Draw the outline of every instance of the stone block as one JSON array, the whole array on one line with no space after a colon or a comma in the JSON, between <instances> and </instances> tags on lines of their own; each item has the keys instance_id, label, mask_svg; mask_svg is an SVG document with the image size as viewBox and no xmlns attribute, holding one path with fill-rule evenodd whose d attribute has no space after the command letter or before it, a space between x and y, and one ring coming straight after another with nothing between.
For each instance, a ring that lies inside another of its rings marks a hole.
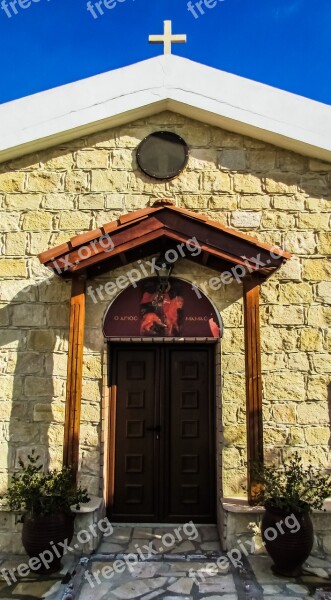
<instances>
[{"instance_id":1,"label":"stone block","mask_svg":"<svg viewBox=\"0 0 331 600\"><path fill-rule=\"evenodd\" d=\"M88 173L82 171L74 171L66 173L65 182L65 191L75 193L79 193L88 192L90 188L89 179Z\"/></svg>"},{"instance_id":2,"label":"stone block","mask_svg":"<svg viewBox=\"0 0 331 600\"><path fill-rule=\"evenodd\" d=\"M254 210L269 209L271 201L270 196L264 195L256 195L248 196L250 195L245 195L240 197L240 208L243 209Z\"/></svg>"},{"instance_id":3,"label":"stone block","mask_svg":"<svg viewBox=\"0 0 331 600\"><path fill-rule=\"evenodd\" d=\"M227 403L224 402L222 408L222 421L224 425L229 425L236 424L238 421L238 414L240 407L240 403L235 403L235 401Z\"/></svg>"},{"instance_id":4,"label":"stone block","mask_svg":"<svg viewBox=\"0 0 331 600\"><path fill-rule=\"evenodd\" d=\"M290 430L288 442L292 446L300 446L305 445L306 440L305 439L304 429L302 427L291 427Z\"/></svg>"},{"instance_id":5,"label":"stone block","mask_svg":"<svg viewBox=\"0 0 331 600\"><path fill-rule=\"evenodd\" d=\"M100 401L96 404L92 404L91 401L87 401L89 402L83 402L82 405L81 418L81 422L83 422L99 424L101 420Z\"/></svg>"},{"instance_id":6,"label":"stone block","mask_svg":"<svg viewBox=\"0 0 331 600\"><path fill-rule=\"evenodd\" d=\"M245 401L246 395L246 387L245 378L244 374L231 374L223 373L223 378L222 395L224 403L225 401L233 402L240 401Z\"/></svg>"},{"instance_id":7,"label":"stone block","mask_svg":"<svg viewBox=\"0 0 331 600\"><path fill-rule=\"evenodd\" d=\"M26 327L39 327L45 324L45 306L36 304L32 305L18 304L12 307L12 322L14 326L19 327L21 326Z\"/></svg>"},{"instance_id":8,"label":"stone block","mask_svg":"<svg viewBox=\"0 0 331 600\"><path fill-rule=\"evenodd\" d=\"M25 256L26 252L27 240L27 234L23 232L7 233L4 238L4 254L11 256Z\"/></svg>"},{"instance_id":9,"label":"stone block","mask_svg":"<svg viewBox=\"0 0 331 600\"><path fill-rule=\"evenodd\" d=\"M300 350L307 351L318 351L322 349L322 334L320 330L316 328L312 327L306 327L300 331L299 346Z\"/></svg>"},{"instance_id":10,"label":"stone block","mask_svg":"<svg viewBox=\"0 0 331 600\"><path fill-rule=\"evenodd\" d=\"M46 352L54 350L56 338L55 333L53 329L40 329L36 330L32 330L28 332L27 347L38 352Z\"/></svg>"},{"instance_id":11,"label":"stone block","mask_svg":"<svg viewBox=\"0 0 331 600\"><path fill-rule=\"evenodd\" d=\"M277 154L278 156L278 163L280 167L283 171L300 172L307 170L307 159L304 157L294 153L286 151L282 152L278 150Z\"/></svg>"},{"instance_id":12,"label":"stone block","mask_svg":"<svg viewBox=\"0 0 331 600\"><path fill-rule=\"evenodd\" d=\"M119 209L119 210L123 209L125 196L122 194L106 194L105 197L105 208L108 209Z\"/></svg>"},{"instance_id":13,"label":"stone block","mask_svg":"<svg viewBox=\"0 0 331 600\"><path fill-rule=\"evenodd\" d=\"M96 170L92 172L91 179L91 190L94 192L122 192L128 190L128 174L124 171L108 171Z\"/></svg>"},{"instance_id":14,"label":"stone block","mask_svg":"<svg viewBox=\"0 0 331 600\"><path fill-rule=\"evenodd\" d=\"M8 259L0 258L0 278L27 277L27 269L25 261L22 259Z\"/></svg>"},{"instance_id":15,"label":"stone block","mask_svg":"<svg viewBox=\"0 0 331 600\"><path fill-rule=\"evenodd\" d=\"M261 194L262 191L261 178L255 175L251 174L236 174L234 177L234 190L237 192L250 194L254 193Z\"/></svg>"},{"instance_id":16,"label":"stone block","mask_svg":"<svg viewBox=\"0 0 331 600\"><path fill-rule=\"evenodd\" d=\"M62 229L73 230L86 230L90 229L91 225L91 219L92 215L88 212L72 211L63 211L60 215L59 227Z\"/></svg>"},{"instance_id":17,"label":"stone block","mask_svg":"<svg viewBox=\"0 0 331 600\"><path fill-rule=\"evenodd\" d=\"M314 254L316 251L316 238L314 232L308 231L298 232L300 231L289 231L284 233L284 238L285 240L284 247L288 252L301 255L310 254Z\"/></svg>"},{"instance_id":18,"label":"stone block","mask_svg":"<svg viewBox=\"0 0 331 600\"><path fill-rule=\"evenodd\" d=\"M39 433L38 429L33 422L23 422L18 420L14 422L12 420L9 438L10 442L15 443L23 444L30 443L33 445L39 441Z\"/></svg>"},{"instance_id":19,"label":"stone block","mask_svg":"<svg viewBox=\"0 0 331 600\"><path fill-rule=\"evenodd\" d=\"M50 422L47 424L40 422L40 426L39 424L41 434L40 438L40 442L50 447L58 448L62 448L63 442L63 424L51 423Z\"/></svg>"},{"instance_id":20,"label":"stone block","mask_svg":"<svg viewBox=\"0 0 331 600\"><path fill-rule=\"evenodd\" d=\"M310 304L313 300L313 291L312 286L306 283L288 283L280 285L280 303L285 305L288 304Z\"/></svg>"},{"instance_id":21,"label":"stone block","mask_svg":"<svg viewBox=\"0 0 331 600\"><path fill-rule=\"evenodd\" d=\"M99 445L99 433L97 425L87 424L82 423L81 428L81 436L80 438L82 447L83 446L94 447L98 447Z\"/></svg>"},{"instance_id":22,"label":"stone block","mask_svg":"<svg viewBox=\"0 0 331 600\"><path fill-rule=\"evenodd\" d=\"M275 196L273 201L273 205L276 210L293 211L303 211L305 207L304 204L304 198L297 194L292 196Z\"/></svg>"},{"instance_id":23,"label":"stone block","mask_svg":"<svg viewBox=\"0 0 331 600\"><path fill-rule=\"evenodd\" d=\"M282 369L285 368L285 358L284 354L276 353L273 353L269 354L262 354L262 371L266 371L268 372L273 371L277 371Z\"/></svg>"},{"instance_id":24,"label":"stone block","mask_svg":"<svg viewBox=\"0 0 331 600\"><path fill-rule=\"evenodd\" d=\"M209 127L201 123L197 124L190 120L189 124L185 124L178 132L185 140L191 148L200 147L205 147L209 145L211 132Z\"/></svg>"},{"instance_id":25,"label":"stone block","mask_svg":"<svg viewBox=\"0 0 331 600\"><path fill-rule=\"evenodd\" d=\"M315 281L323 281L331 279L331 263L326 259L314 258L309 259L303 259L303 278L308 280Z\"/></svg>"},{"instance_id":26,"label":"stone block","mask_svg":"<svg viewBox=\"0 0 331 600\"><path fill-rule=\"evenodd\" d=\"M308 402L298 405L297 410L297 420L298 424L308 425L319 424L326 426L328 425L328 408L326 402L319 402Z\"/></svg>"},{"instance_id":27,"label":"stone block","mask_svg":"<svg viewBox=\"0 0 331 600\"><path fill-rule=\"evenodd\" d=\"M296 405L288 403L276 403L272 405L272 416L275 421L281 423L291 424L296 422Z\"/></svg>"},{"instance_id":28,"label":"stone block","mask_svg":"<svg viewBox=\"0 0 331 600\"><path fill-rule=\"evenodd\" d=\"M320 175L313 173L308 173L303 175L301 179L301 186L304 191L310 195L328 195L330 192L330 186L329 179L327 175Z\"/></svg>"},{"instance_id":29,"label":"stone block","mask_svg":"<svg viewBox=\"0 0 331 600\"><path fill-rule=\"evenodd\" d=\"M67 153L62 151L64 150L52 149L49 151L43 151L42 159L43 159L41 163L42 167L51 170L59 170L70 171L74 165L74 161L72 153L68 149Z\"/></svg>"},{"instance_id":30,"label":"stone block","mask_svg":"<svg viewBox=\"0 0 331 600\"><path fill-rule=\"evenodd\" d=\"M177 199L179 208L180 207L191 209L207 209L212 199L211 195L189 195L185 194Z\"/></svg>"},{"instance_id":31,"label":"stone block","mask_svg":"<svg viewBox=\"0 0 331 600\"><path fill-rule=\"evenodd\" d=\"M102 375L102 361L100 355L91 355L89 356L84 356L83 365L83 377L94 379L101 379Z\"/></svg>"},{"instance_id":32,"label":"stone block","mask_svg":"<svg viewBox=\"0 0 331 600\"><path fill-rule=\"evenodd\" d=\"M43 197L41 193L27 194L29 193L24 193L20 194L6 194L5 201L5 207L11 210L16 210L22 212L28 210L36 210L40 208Z\"/></svg>"},{"instance_id":33,"label":"stone block","mask_svg":"<svg viewBox=\"0 0 331 600\"><path fill-rule=\"evenodd\" d=\"M44 359L43 355L36 352L18 352L17 354L12 353L9 361L7 367L7 373L26 374L42 374L44 371Z\"/></svg>"},{"instance_id":34,"label":"stone block","mask_svg":"<svg viewBox=\"0 0 331 600\"><path fill-rule=\"evenodd\" d=\"M242 148L232 149L224 149L220 152L218 162L218 168L220 169L234 171L242 171L246 169L246 151Z\"/></svg>"},{"instance_id":35,"label":"stone block","mask_svg":"<svg viewBox=\"0 0 331 600\"><path fill-rule=\"evenodd\" d=\"M100 381L88 380L83 380L82 394L82 398L91 402L99 402L101 397Z\"/></svg>"},{"instance_id":36,"label":"stone block","mask_svg":"<svg viewBox=\"0 0 331 600\"><path fill-rule=\"evenodd\" d=\"M273 170L275 166L276 157L276 153L274 151L262 150L255 150L251 149L248 154L249 166L253 171L259 172L263 172Z\"/></svg>"},{"instance_id":37,"label":"stone block","mask_svg":"<svg viewBox=\"0 0 331 600\"><path fill-rule=\"evenodd\" d=\"M78 201L78 206L80 210L103 210L105 206L105 199L104 194L87 194L79 196Z\"/></svg>"},{"instance_id":38,"label":"stone block","mask_svg":"<svg viewBox=\"0 0 331 600\"><path fill-rule=\"evenodd\" d=\"M57 211L62 210L74 210L74 202L75 196L67 193L50 193L45 195L45 199L43 202L43 208Z\"/></svg>"},{"instance_id":39,"label":"stone block","mask_svg":"<svg viewBox=\"0 0 331 600\"><path fill-rule=\"evenodd\" d=\"M307 396L308 400L317 400L326 401L328 396L328 388L330 381L330 376L325 375L325 376L310 375L308 380L307 391Z\"/></svg>"},{"instance_id":40,"label":"stone block","mask_svg":"<svg viewBox=\"0 0 331 600\"><path fill-rule=\"evenodd\" d=\"M277 172L275 171L265 178L265 186L267 193L276 194L294 194L298 191L298 187L300 182L300 177L295 173L290 173L279 171Z\"/></svg>"},{"instance_id":41,"label":"stone block","mask_svg":"<svg viewBox=\"0 0 331 600\"><path fill-rule=\"evenodd\" d=\"M311 229L319 231L324 230L329 230L329 225L330 217L328 213L300 212L298 216L298 229Z\"/></svg>"},{"instance_id":42,"label":"stone block","mask_svg":"<svg viewBox=\"0 0 331 600\"><path fill-rule=\"evenodd\" d=\"M326 303L327 304L331 304L331 281L329 282L323 282L318 284L316 290L316 295L319 300Z\"/></svg>"},{"instance_id":43,"label":"stone block","mask_svg":"<svg viewBox=\"0 0 331 600\"><path fill-rule=\"evenodd\" d=\"M172 180L168 184L170 193L181 193L185 192L192 193L198 192L200 189L202 187L203 191L208 192L212 191L213 187L208 184L206 186L201 186L201 182L202 175L198 172L190 171L183 171L179 176ZM220 183L221 175L223 175L216 172L207 172L203 175L207 178L213 178L213 181L215 181L215 191L227 191L227 189L217 188L217 182ZM146 187L144 191L149 191ZM219 179L216 178L219 176Z\"/></svg>"},{"instance_id":44,"label":"stone block","mask_svg":"<svg viewBox=\"0 0 331 600\"><path fill-rule=\"evenodd\" d=\"M244 333L243 329L231 328L227 327L224 331L222 342L222 351L231 353L234 352L244 352Z\"/></svg>"},{"instance_id":45,"label":"stone block","mask_svg":"<svg viewBox=\"0 0 331 600\"><path fill-rule=\"evenodd\" d=\"M321 327L325 328L331 325L331 307L317 306L311 306L308 310L308 318L307 316L308 325L314 326Z\"/></svg>"},{"instance_id":46,"label":"stone block","mask_svg":"<svg viewBox=\"0 0 331 600\"><path fill-rule=\"evenodd\" d=\"M7 172L3 173L0 173L0 192L23 192L25 183L25 178L26 174L23 172Z\"/></svg>"},{"instance_id":47,"label":"stone block","mask_svg":"<svg viewBox=\"0 0 331 600\"><path fill-rule=\"evenodd\" d=\"M38 211L30 211L24 215L23 220L22 226L23 230L28 231L37 231L37 232L45 230L51 230L53 221L53 213L43 211L42 209Z\"/></svg>"},{"instance_id":48,"label":"stone block","mask_svg":"<svg viewBox=\"0 0 331 600\"><path fill-rule=\"evenodd\" d=\"M301 373L292 373L289 377L289 373L285 371L281 373L264 374L264 381L266 399L270 401L274 400L279 401L283 400L300 402L304 402L306 396L304 375Z\"/></svg>"},{"instance_id":49,"label":"stone block","mask_svg":"<svg viewBox=\"0 0 331 600\"><path fill-rule=\"evenodd\" d=\"M20 213L16 212L11 213L7 213L3 212L1 216L0 225L0 231L6 232L17 231L19 230L19 227Z\"/></svg>"},{"instance_id":50,"label":"stone block","mask_svg":"<svg viewBox=\"0 0 331 600\"><path fill-rule=\"evenodd\" d=\"M310 367L309 362L309 360L307 354L303 352L294 352L296 353L292 353L288 354L288 368L291 370L299 371L308 372Z\"/></svg>"},{"instance_id":51,"label":"stone block","mask_svg":"<svg viewBox=\"0 0 331 600\"><path fill-rule=\"evenodd\" d=\"M261 212L240 211L236 211L232 213L231 220L231 225L238 228L255 228L260 225L261 217Z\"/></svg>"},{"instance_id":52,"label":"stone block","mask_svg":"<svg viewBox=\"0 0 331 600\"><path fill-rule=\"evenodd\" d=\"M129 149L120 148L122 149L116 149L111 152L110 161L110 168L116 169L130 171L132 170L135 164L135 153L131 152L133 151Z\"/></svg>"},{"instance_id":53,"label":"stone block","mask_svg":"<svg viewBox=\"0 0 331 600\"><path fill-rule=\"evenodd\" d=\"M240 135L215 127L211 129L211 145L220 148L228 147L231 148L240 148L244 146L244 139Z\"/></svg>"},{"instance_id":54,"label":"stone block","mask_svg":"<svg viewBox=\"0 0 331 600\"><path fill-rule=\"evenodd\" d=\"M44 377L32 376L33 375L25 377L24 392L27 397L52 397L54 394L53 382L51 380Z\"/></svg>"},{"instance_id":55,"label":"stone block","mask_svg":"<svg viewBox=\"0 0 331 600\"><path fill-rule=\"evenodd\" d=\"M270 307L270 324L289 325L297 325L304 324L304 310L302 306L291 305L277 305Z\"/></svg>"},{"instance_id":56,"label":"stone block","mask_svg":"<svg viewBox=\"0 0 331 600\"><path fill-rule=\"evenodd\" d=\"M28 192L55 192L62 191L63 187L64 177L62 173L46 171L36 171L28 174L27 187Z\"/></svg>"},{"instance_id":57,"label":"stone block","mask_svg":"<svg viewBox=\"0 0 331 600\"><path fill-rule=\"evenodd\" d=\"M47 355L46 362L46 374L50 375L62 377L66 377L67 373L68 357L66 353L58 353L54 352L54 353Z\"/></svg>"},{"instance_id":58,"label":"stone block","mask_svg":"<svg viewBox=\"0 0 331 600\"><path fill-rule=\"evenodd\" d=\"M317 234L317 247L318 253L323 254L331 254L331 233L327 232L322 232Z\"/></svg>"},{"instance_id":59,"label":"stone block","mask_svg":"<svg viewBox=\"0 0 331 600\"><path fill-rule=\"evenodd\" d=\"M225 446L229 446L242 447L246 447L247 442L246 435L246 426L242 424L237 424L235 425L225 426L223 430L223 441Z\"/></svg>"},{"instance_id":60,"label":"stone block","mask_svg":"<svg viewBox=\"0 0 331 600\"><path fill-rule=\"evenodd\" d=\"M266 426L264 428L264 443L268 446L277 447L282 447L286 444L288 433L286 428L281 429L278 424L278 429Z\"/></svg>"},{"instance_id":61,"label":"stone block","mask_svg":"<svg viewBox=\"0 0 331 600\"><path fill-rule=\"evenodd\" d=\"M295 229L295 215L289 213L285 211L267 210L262 214L262 227L268 229Z\"/></svg>"},{"instance_id":62,"label":"stone block","mask_svg":"<svg viewBox=\"0 0 331 600\"><path fill-rule=\"evenodd\" d=\"M315 354L312 358L313 362L313 366L316 372L321 374L330 373L331 373L331 358L330 354Z\"/></svg>"},{"instance_id":63,"label":"stone block","mask_svg":"<svg viewBox=\"0 0 331 600\"><path fill-rule=\"evenodd\" d=\"M79 151L76 155L76 163L78 169L104 169L108 168L109 157L109 153L107 150L95 149L86 149Z\"/></svg>"},{"instance_id":64,"label":"stone block","mask_svg":"<svg viewBox=\"0 0 331 600\"><path fill-rule=\"evenodd\" d=\"M244 354L238 354L232 353L231 355L223 354L222 359L222 368L227 372L243 372L245 369L245 358Z\"/></svg>"},{"instance_id":65,"label":"stone block","mask_svg":"<svg viewBox=\"0 0 331 600\"><path fill-rule=\"evenodd\" d=\"M309 446L318 445L323 445L327 446L329 442L330 436L330 431L329 427L322 427L317 426L313 427L307 427L304 429L305 437L306 441Z\"/></svg>"}]
</instances>

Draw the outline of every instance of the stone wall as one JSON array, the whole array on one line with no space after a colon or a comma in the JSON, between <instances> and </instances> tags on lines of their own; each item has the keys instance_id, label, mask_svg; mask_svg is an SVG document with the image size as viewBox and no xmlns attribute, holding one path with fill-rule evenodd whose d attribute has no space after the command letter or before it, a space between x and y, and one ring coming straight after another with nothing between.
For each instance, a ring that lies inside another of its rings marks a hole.
<instances>
[{"instance_id":1,"label":"stone wall","mask_svg":"<svg viewBox=\"0 0 331 600\"><path fill-rule=\"evenodd\" d=\"M53 466L61 465L62 449L70 285L52 276L38 263L38 253L65 241L72 236L115 219L122 213L150 205L159 197L172 197L178 206L189 208L269 243L279 245L292 253L294 257L263 285L261 304L263 389L266 455L269 460L283 460L295 447L309 461L320 467L328 466L329 437L330 335L331 266L326 256L330 253L330 189L331 165L304 157L170 113L163 113L153 117L0 165L0 245L0 415L2 435L0 441L0 493L6 489L8 473L17 467L18 458L34 448ZM242 289L237 283L215 290L208 283L211 271L183 262L176 266L173 274L197 281L220 309L225 327L222 358L223 495L242 494L241 484L245 481L246 437ZM98 494L100 483L101 413L104 367L104 347L100 327L102 315L109 299L95 306L88 297L85 345L80 479L92 494ZM178 178L166 183L153 181L137 169L134 150L147 133L163 128L179 133L191 147L188 168ZM11 528L1 522L4 533Z\"/></svg>"}]
</instances>

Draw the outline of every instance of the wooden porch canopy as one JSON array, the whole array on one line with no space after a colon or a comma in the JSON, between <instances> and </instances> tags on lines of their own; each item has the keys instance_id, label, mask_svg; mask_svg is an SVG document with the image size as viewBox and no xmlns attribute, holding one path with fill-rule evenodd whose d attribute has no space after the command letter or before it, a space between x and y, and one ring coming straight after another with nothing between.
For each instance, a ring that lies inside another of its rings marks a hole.
<instances>
[{"instance_id":1,"label":"wooden porch canopy","mask_svg":"<svg viewBox=\"0 0 331 600\"><path fill-rule=\"evenodd\" d=\"M198 241L202 251L198 256L193 256L192 260L219 271L227 270L236 264L246 267L248 272L256 273L266 278L286 260L290 255L283 251L261 242L255 238L226 227L202 215L175 207L171 200L159 200L152 207L139 210L122 216L117 220L92 231L84 233L72 238L67 242L39 255L40 262L63 277L72 278L83 274L88 277L92 277L101 272L114 269L144 257L175 247L180 243L195 237ZM107 240L111 239L113 248L110 252ZM189 251L186 257L190 259Z\"/></svg>"},{"instance_id":2,"label":"wooden porch canopy","mask_svg":"<svg viewBox=\"0 0 331 600\"><path fill-rule=\"evenodd\" d=\"M64 464L69 465L77 472L78 462L85 312L85 279L109 271L143 258L166 251L188 242L201 248L201 252L194 257L189 251L185 253L187 258L221 272L240 266L243 280L245 341L248 465L248 484L250 501L253 495L252 463L263 459L263 438L259 306L259 284L268 277L291 256L287 253L245 234L223 226L203 215L175 207L171 200L157 200L153 206L121 216L115 221L104 225L96 230L73 237L66 243L46 251L39 255L40 262L63 278L72 279L65 425Z\"/></svg>"}]
</instances>

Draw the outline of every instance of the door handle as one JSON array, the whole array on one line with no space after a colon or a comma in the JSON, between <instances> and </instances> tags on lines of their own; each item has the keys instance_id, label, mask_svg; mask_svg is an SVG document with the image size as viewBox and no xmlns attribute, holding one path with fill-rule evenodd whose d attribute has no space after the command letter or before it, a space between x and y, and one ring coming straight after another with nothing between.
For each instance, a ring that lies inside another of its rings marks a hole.
<instances>
[{"instance_id":1,"label":"door handle","mask_svg":"<svg viewBox=\"0 0 331 600\"><path fill-rule=\"evenodd\" d=\"M161 425L156 425L158 426L154 426L148 427L145 429L148 431L152 431L156 433L157 434L156 437L157 441L159 439L161 430Z\"/></svg>"}]
</instances>

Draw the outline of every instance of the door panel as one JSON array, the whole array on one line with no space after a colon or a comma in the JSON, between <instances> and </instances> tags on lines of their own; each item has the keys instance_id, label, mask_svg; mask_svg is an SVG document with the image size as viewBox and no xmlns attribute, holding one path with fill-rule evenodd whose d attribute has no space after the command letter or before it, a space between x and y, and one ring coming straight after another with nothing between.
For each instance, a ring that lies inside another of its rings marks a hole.
<instances>
[{"instance_id":1,"label":"door panel","mask_svg":"<svg viewBox=\"0 0 331 600\"><path fill-rule=\"evenodd\" d=\"M193 518L197 522L215 522L214 472L215 452L214 436L212 347L186 346L180 347L132 347L128 350L120 348L113 352L114 375L113 386L117 388L116 399L116 431L115 454L114 503L110 514L113 519L146 522L184 522Z\"/></svg>"},{"instance_id":2,"label":"door panel","mask_svg":"<svg viewBox=\"0 0 331 600\"><path fill-rule=\"evenodd\" d=\"M156 359L154 351L128 351L124 350L117 353L117 389L116 400L115 491L113 511L113 515L124 519L133 515L145 519L154 519L157 511L156 498L155 464L156 462L154 437L147 429L155 424L155 375Z\"/></svg>"},{"instance_id":3,"label":"door panel","mask_svg":"<svg viewBox=\"0 0 331 600\"><path fill-rule=\"evenodd\" d=\"M168 482L168 517L175 522L185 517L193 518L198 522L214 518L214 488L212 443L213 435L213 423L210 398L211 376L209 365L209 350L193 350L189 352L184 350L170 350L170 380L171 384L169 401L170 416L169 423L171 434L169 441Z\"/></svg>"}]
</instances>

